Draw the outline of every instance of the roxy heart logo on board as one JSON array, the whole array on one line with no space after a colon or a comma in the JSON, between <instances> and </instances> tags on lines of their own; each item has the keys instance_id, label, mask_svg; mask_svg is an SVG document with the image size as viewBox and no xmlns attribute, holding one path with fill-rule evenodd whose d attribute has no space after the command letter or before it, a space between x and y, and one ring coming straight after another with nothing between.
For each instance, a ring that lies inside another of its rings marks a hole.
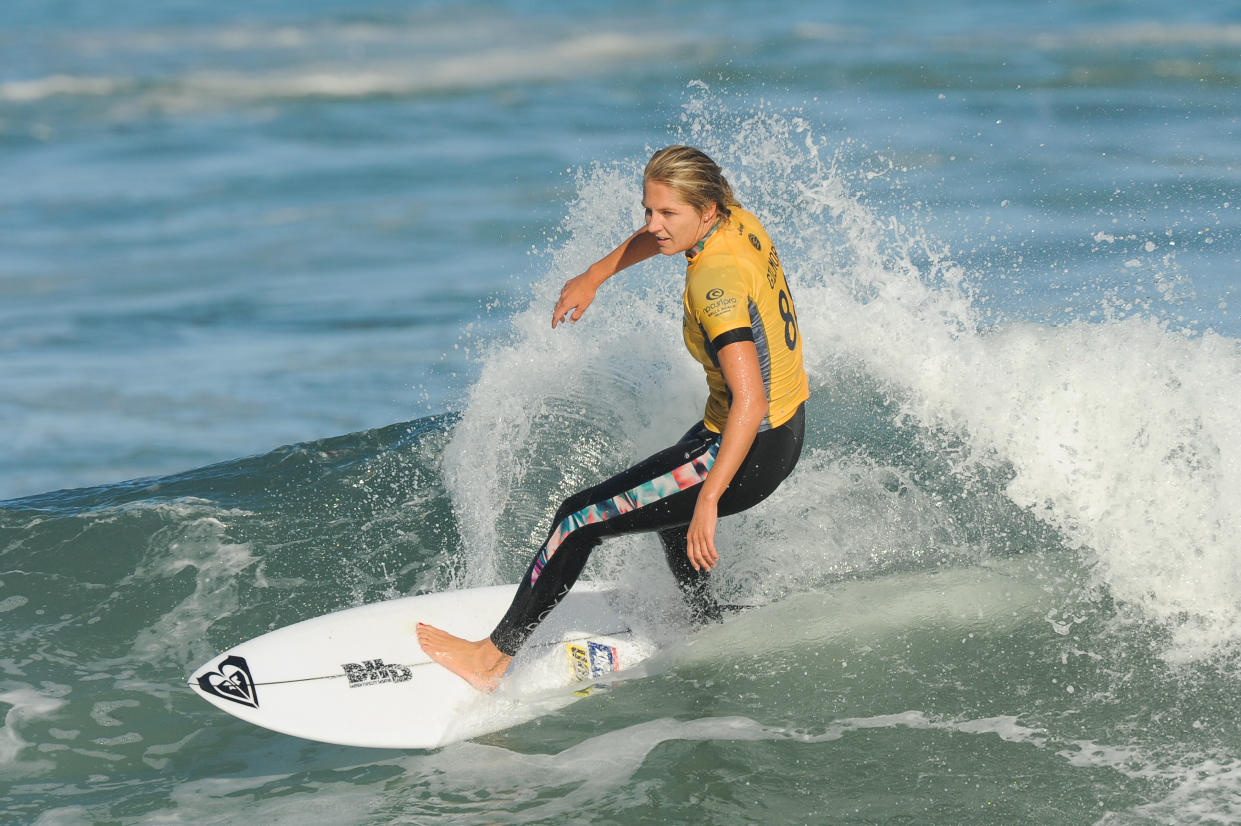
<instances>
[{"instance_id":1,"label":"roxy heart logo on board","mask_svg":"<svg viewBox=\"0 0 1241 826\"><path fill-rule=\"evenodd\" d=\"M204 672L197 679L198 685L205 693L253 708L258 708L257 691L247 663L243 657L231 655L220 662L215 671Z\"/></svg>"}]
</instances>

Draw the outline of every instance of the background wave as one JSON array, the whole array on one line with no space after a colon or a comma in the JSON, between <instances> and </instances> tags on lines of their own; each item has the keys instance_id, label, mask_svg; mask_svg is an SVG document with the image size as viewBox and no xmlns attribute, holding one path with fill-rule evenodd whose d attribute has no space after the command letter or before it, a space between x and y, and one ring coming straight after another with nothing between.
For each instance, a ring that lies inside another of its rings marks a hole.
<instances>
[{"instance_id":1,"label":"background wave","mask_svg":"<svg viewBox=\"0 0 1241 826\"><path fill-rule=\"evenodd\" d=\"M1236 15L1218 2L1167 12L1161 5L716 4L711 15L643 3L608 13L507 2L421 6L141 4L55 7L20 0L0 10L0 385L0 637L0 807L21 822L546 822L552 820L743 822L1186 823L1231 820L1238 795L1237 427L1238 331L1233 297L1239 240ZM679 348L679 267L654 261L609 284L582 324L550 333L548 311L560 285L637 225L639 168L654 146L695 142L716 156L777 241L796 293L814 387L803 463L774 497L721 525L720 593L764 606L725 626L674 635L681 603L650 536L606 544L586 573L626 584L633 615L665 648L641 675L536 723L427 754L348 749L293 740L221 715L183 689L185 674L217 651L277 626L388 596L517 579L562 497L678 437L702 411L702 374Z\"/></svg>"}]
</instances>

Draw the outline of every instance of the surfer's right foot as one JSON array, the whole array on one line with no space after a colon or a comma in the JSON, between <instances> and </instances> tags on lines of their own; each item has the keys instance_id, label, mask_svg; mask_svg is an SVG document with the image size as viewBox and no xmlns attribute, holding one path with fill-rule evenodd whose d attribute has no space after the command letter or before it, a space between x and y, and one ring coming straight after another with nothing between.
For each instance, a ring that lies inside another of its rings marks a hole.
<instances>
[{"instance_id":1,"label":"surfer's right foot","mask_svg":"<svg viewBox=\"0 0 1241 826\"><path fill-rule=\"evenodd\" d=\"M425 653L438 663L468 682L473 687L484 692L494 691L513 657L502 652L489 639L470 641L455 636L432 626L419 623L416 632L419 643Z\"/></svg>"}]
</instances>

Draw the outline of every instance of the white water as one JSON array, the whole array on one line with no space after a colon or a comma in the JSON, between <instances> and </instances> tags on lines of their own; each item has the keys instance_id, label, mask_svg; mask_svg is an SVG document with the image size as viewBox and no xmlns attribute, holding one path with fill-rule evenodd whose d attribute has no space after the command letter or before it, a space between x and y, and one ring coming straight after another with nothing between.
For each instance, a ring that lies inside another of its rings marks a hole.
<instances>
[{"instance_id":1,"label":"white water","mask_svg":"<svg viewBox=\"0 0 1241 826\"><path fill-rule=\"evenodd\" d=\"M724 165L742 201L767 222L793 280L813 388L822 395L844 375L858 375L894 402L892 426L915 426L929 443L958 442L947 458L952 474L967 483L984 472L1010 475L1004 495L1060 534L1130 619L1162 625L1173 633L1165 655L1169 660L1196 660L1241 642L1241 512L1233 496L1241 480L1241 349L1233 338L1175 329L1151 313L1127 315L1109 305L1083 311L1084 320L1057 326L1007 321L983 325L968 273L919 228L875 213L850 191L854 182L804 121L778 113L712 120L721 100L702 87L686 107L684 140L700 145ZM653 261L608 283L577 328L550 330L550 310L560 286L638 225L638 172L642 157L624 166L592 169L579 175L579 191L527 310L515 317L511 342L488 353L446 458L446 477L466 535L469 563L463 581L473 584L516 578L538 543L558 499L676 438L698 413L703 381L678 345L680 265ZM811 449L794 477L766 504L721 529L726 543L787 549L787 559L725 562L720 579L771 594L815 579L795 571L878 568L887 554L913 558L954 522L932 495L917 490L900 502L888 494L901 469ZM611 573L638 576L658 561L654 543L635 537L608 554ZM542 478L541 501L529 501L532 477ZM566 444L563 435L585 430L595 435ZM967 558L988 550L960 547Z\"/></svg>"}]
</instances>

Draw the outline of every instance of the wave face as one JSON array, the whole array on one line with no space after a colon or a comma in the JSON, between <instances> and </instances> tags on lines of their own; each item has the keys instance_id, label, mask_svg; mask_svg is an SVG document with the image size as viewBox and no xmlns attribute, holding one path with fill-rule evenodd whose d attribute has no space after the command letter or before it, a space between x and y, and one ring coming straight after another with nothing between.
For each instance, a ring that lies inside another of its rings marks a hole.
<instances>
[{"instance_id":1,"label":"wave face","mask_svg":"<svg viewBox=\"0 0 1241 826\"><path fill-rule=\"evenodd\" d=\"M613 12L532 4L261 3L249 9L122 2L101 11L18 1L0 11L0 261L0 527L0 809L17 823L769 823L1142 824L1236 822L1238 805L1241 481L1241 334L1232 304L1241 231L1237 145L1238 32L1231 7L1205 2L1171 20L1161 5L906 4L716 4L711 14L642 1ZM562 284L640 222L639 173L652 148L677 141L702 145L773 234L795 292L812 385L806 449L796 473L761 506L720 523L719 595L760 606L722 625L690 631L653 537L614 539L592 557L585 576L619 582L635 626L662 649L638 674L540 721L432 752L389 752L313 744L251 727L204 704L183 686L190 669L245 638L333 610L413 593L516 581L563 497L672 442L702 414L703 378L680 344L680 263L654 260L609 283L580 324L549 331L550 308Z\"/></svg>"},{"instance_id":2,"label":"wave face","mask_svg":"<svg viewBox=\"0 0 1241 826\"><path fill-rule=\"evenodd\" d=\"M363 823L396 809L432 820L495 816L495 808L462 794L476 784L506 795L529 783L532 799L513 820L544 821L589 803L618 820L640 820L653 804L675 815L687 776L662 767L689 757L787 766L778 805L790 817L811 816L822 773L906 747L936 755L944 783L967 769L974 791L939 805L953 822L995 822L982 798L1026 811L1047 793L1042 782L1014 792L1013 772L1057 785L1047 821L1083 806L1157 821L1186 804L1212 811L1236 791L1228 750L1238 734L1228 706L1241 634L1235 601L1238 456L1238 341L1213 332L1194 333L1140 310L1053 326L981 313L969 273L919 231L881 215L854 193L857 177L803 119L773 111L731 113L715 92L698 87L673 138L702 145L731 172L740 197L767 222L795 285L812 383L806 454L795 475L766 503L721 525L725 561L714 581L725 599L767 603L751 620L704 631L691 648L675 641L643 681L618 685L606 701L432 756L375 754L293 741L223 717L182 690L181 680L196 664L251 635L335 609L409 593L516 580L562 496L673 440L702 411L701 375L679 347L678 266L653 260L606 287L581 323L549 336L546 311L566 272L611 246L635 224L640 159L585 169L527 308L515 313L509 337L481 352L478 377L458 414L431 417L172 475L11 500L0 511L6 643L4 667L6 809L67 819L158 817L169 805L196 818L252 819L255 806L276 816ZM652 537L610 541L586 571L628 585L655 635L679 604ZM924 760L900 758L891 780L917 797ZM550 782L514 768L531 751L543 755ZM611 754L607 773L580 774L591 754ZM707 804L721 818L734 810L723 793ZM583 784L565 799L563 776Z\"/></svg>"},{"instance_id":3,"label":"wave face","mask_svg":"<svg viewBox=\"0 0 1241 826\"><path fill-rule=\"evenodd\" d=\"M1175 635L1168 656L1195 659L1238 641L1241 606L1232 598L1241 514L1228 500L1241 468L1241 401L1229 390L1241 377L1241 350L1236 339L1209 332L1197 335L1141 313L1054 325L988 320L980 313L967 271L918 232L888 222L851 193L852 182L806 123L777 114L719 115L719 99L706 90L688 104L682 140L702 146L730 170L745 203L756 205L793 273L813 390L807 458L788 494L762 510L773 556L747 563L740 589L782 588L789 570L820 572L853 569L857 552L890 554L898 564L961 554L971 557L1047 543L1082 550L1096 583L1139 617L1167 622ZM665 262L625 276L623 289L609 286L577 329L549 338L543 329L557 279L547 279L532 306L515 320L515 342L488 357L447 455L448 480L472 530L471 582L493 581L498 569L513 578L524 568L529 524L543 524L554 507L535 480L567 492L675 438L701 411L696 369L667 343L676 341L678 287ZM639 219L624 197L640 186L637 164L596 170L584 177L553 269L567 273L575 261L591 260ZM857 524L826 523L843 464L865 469L875 510ZM544 457L586 457L586 463L563 471ZM495 558L494 547L519 546L512 559ZM806 499L816 502L816 519L799 518ZM568 392L546 391L571 376ZM506 503L501 520L492 519L495 502ZM841 541L823 541L825 523Z\"/></svg>"}]
</instances>

